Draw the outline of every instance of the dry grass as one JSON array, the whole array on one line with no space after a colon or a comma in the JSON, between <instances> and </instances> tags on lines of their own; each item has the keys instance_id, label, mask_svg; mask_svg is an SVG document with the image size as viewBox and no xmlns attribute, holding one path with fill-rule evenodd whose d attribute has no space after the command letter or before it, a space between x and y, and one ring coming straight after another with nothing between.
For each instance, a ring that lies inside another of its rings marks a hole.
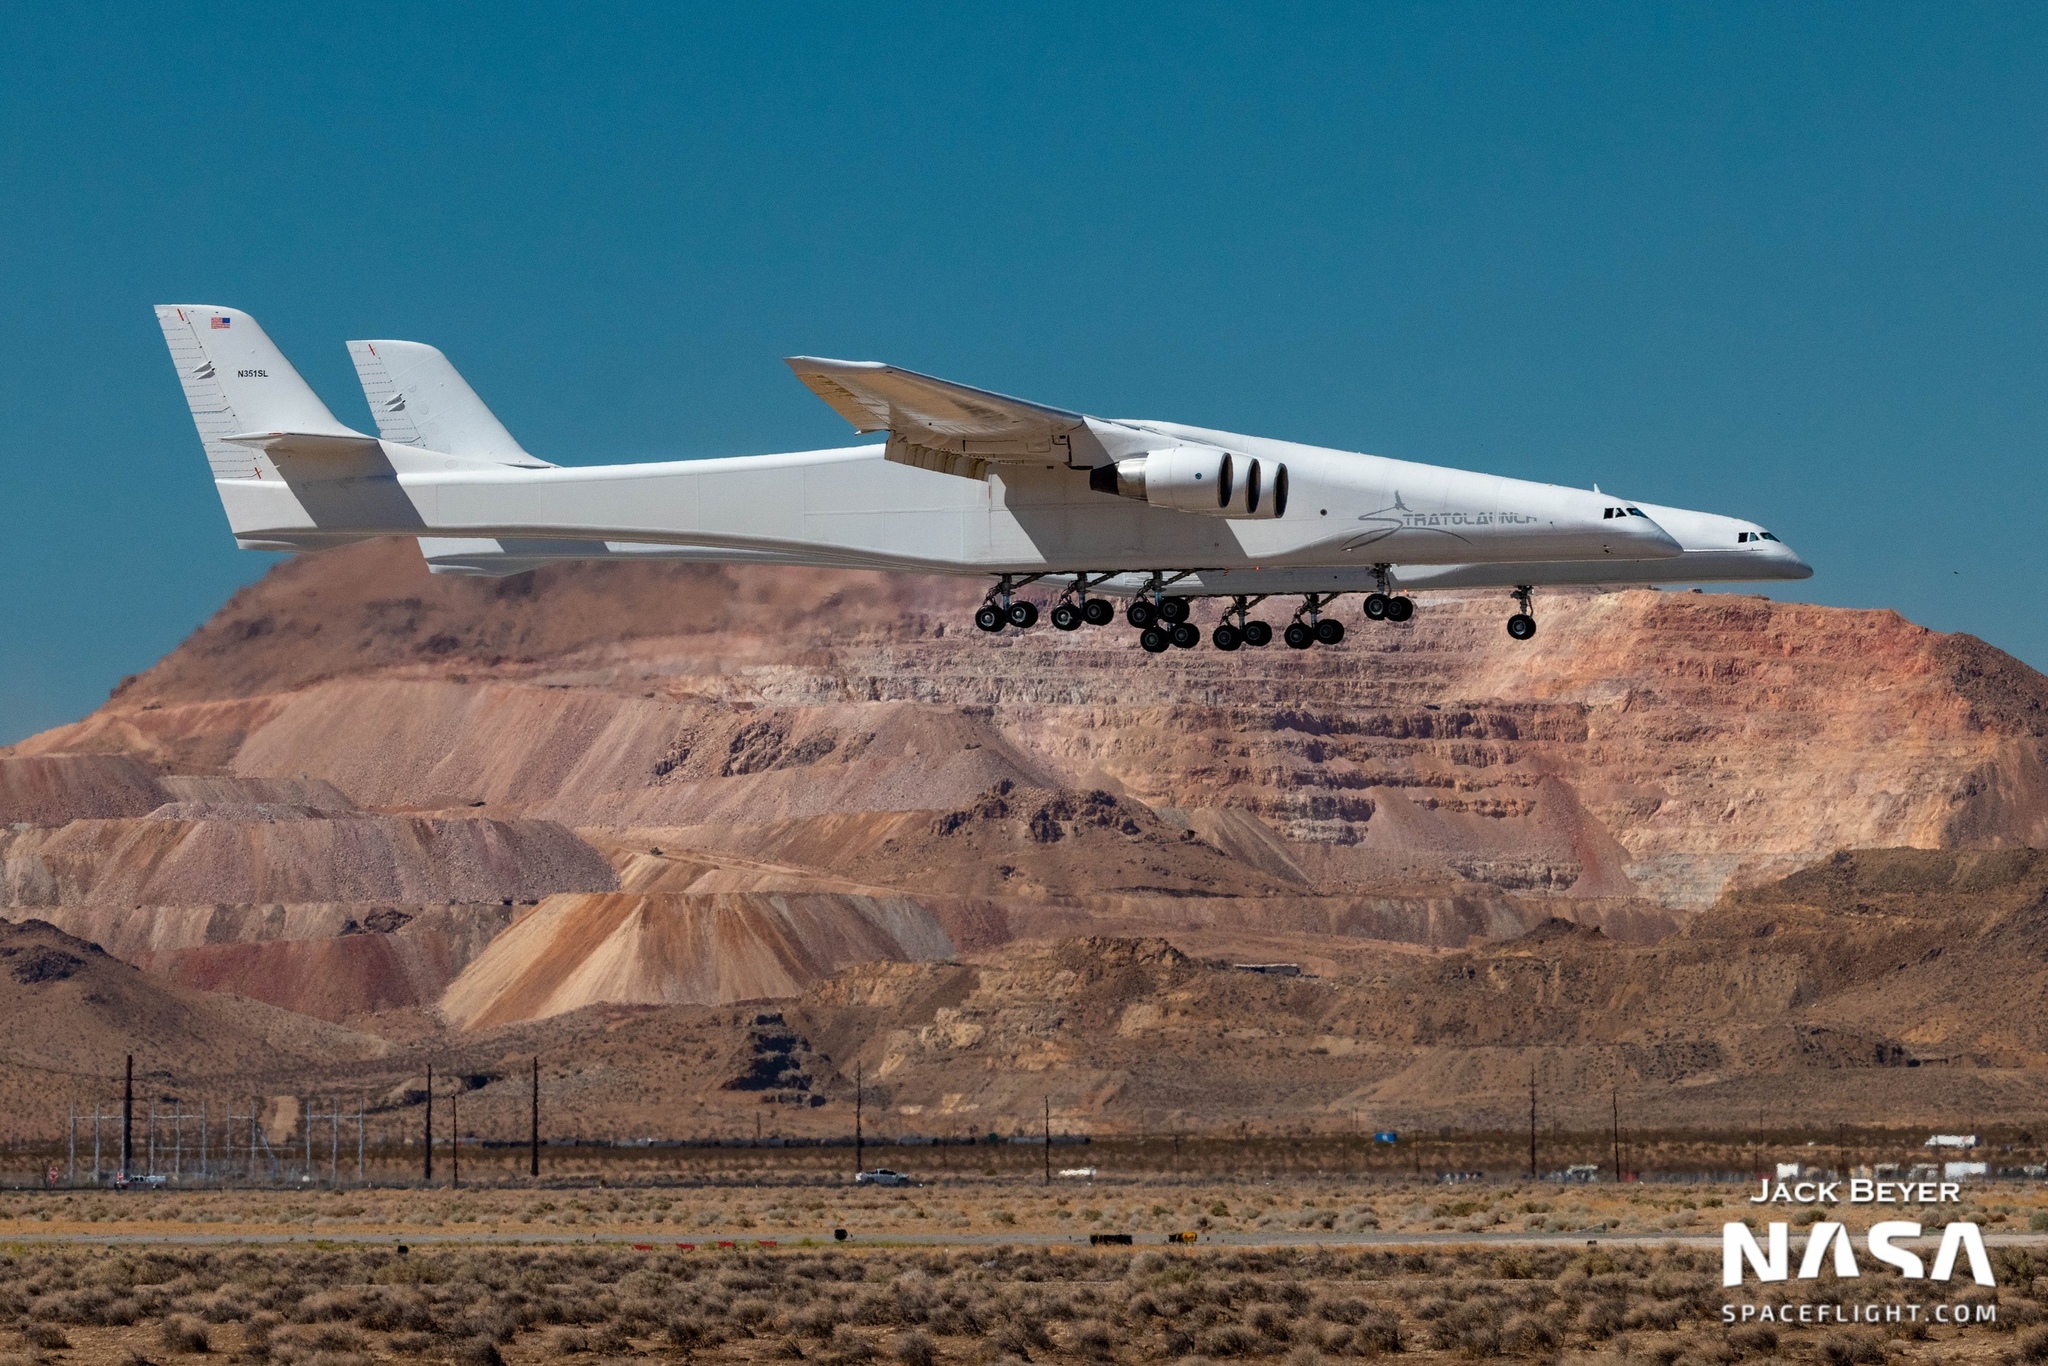
<instances>
[{"instance_id":1,"label":"dry grass","mask_svg":"<svg viewBox=\"0 0 2048 1366\"><path fill-rule=\"evenodd\" d=\"M841 1226L858 1233L952 1235L1200 1232L1280 1236L1385 1232L1717 1235L1722 1221L1754 1214L1746 1187L1693 1185L1564 1186L1533 1182L1446 1185L1408 1179L1314 1178L1252 1182L1121 1177L1113 1172L1094 1182L946 1176L907 1189L854 1188L842 1177L790 1182L413 1189L112 1192L108 1191L0 1193L0 1239L11 1233L103 1232L138 1226L154 1233L382 1231L614 1236L649 1241L826 1237ZM2000 1182L1964 1188L1965 1203L1905 1211L1872 1205L1830 1207L1826 1215L1860 1228L1877 1219L1971 1220L1993 1233L2048 1230L2048 1193L2039 1182ZM1778 1206L1767 1217L1810 1223L1821 1209Z\"/></svg>"},{"instance_id":2,"label":"dry grass","mask_svg":"<svg viewBox=\"0 0 2048 1366\"><path fill-rule=\"evenodd\" d=\"M252 1366L370 1366L387 1361L512 1366L654 1358L708 1362L807 1361L825 1366L1186 1361L1273 1360L1296 1366L1389 1355L1450 1362L1492 1357L1623 1366L1722 1366L1779 1359L1833 1366L2012 1364L2048 1361L2041 1294L2048 1293L2048 1265L2023 1250L2001 1250L1996 1327L1815 1330L1723 1327L1716 1255L1684 1248L1479 1250L1144 1250L1014 1249L739 1250L695 1255L604 1246L538 1249L483 1247L417 1250L299 1247L25 1250L0 1256L0 1356L42 1366L197 1365L201 1353ZM1824 1287L1826 1299L1881 1298L1897 1285L1873 1279Z\"/></svg>"}]
</instances>

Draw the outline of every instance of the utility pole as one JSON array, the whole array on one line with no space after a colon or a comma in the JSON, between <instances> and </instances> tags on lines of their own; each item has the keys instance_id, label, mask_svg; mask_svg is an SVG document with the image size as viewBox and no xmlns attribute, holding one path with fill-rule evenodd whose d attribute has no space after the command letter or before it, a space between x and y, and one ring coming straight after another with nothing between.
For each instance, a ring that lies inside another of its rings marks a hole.
<instances>
[{"instance_id":1,"label":"utility pole","mask_svg":"<svg viewBox=\"0 0 2048 1366\"><path fill-rule=\"evenodd\" d=\"M133 1058L131 1053L127 1058L123 1108L121 1158L121 1171L124 1176L130 1171L132 1164L133 1073Z\"/></svg>"},{"instance_id":2,"label":"utility pole","mask_svg":"<svg viewBox=\"0 0 2048 1366\"><path fill-rule=\"evenodd\" d=\"M1618 1106L1618 1084L1612 1092L1613 1116L1613 1155L1616 1183L1620 1184L1623 1178L1619 1139Z\"/></svg>"},{"instance_id":3,"label":"utility pole","mask_svg":"<svg viewBox=\"0 0 2048 1366\"><path fill-rule=\"evenodd\" d=\"M459 1161L461 1137L459 1123L459 1094L461 1087L461 1075L457 1073L457 1086L451 1090L451 1189L459 1189Z\"/></svg>"},{"instance_id":4,"label":"utility pole","mask_svg":"<svg viewBox=\"0 0 2048 1366\"><path fill-rule=\"evenodd\" d=\"M427 1064L426 1073L426 1088L424 1178L426 1184L431 1184L433 1179L433 1152L432 1148L433 1118L433 1089L431 1064Z\"/></svg>"},{"instance_id":5,"label":"utility pole","mask_svg":"<svg viewBox=\"0 0 2048 1366\"><path fill-rule=\"evenodd\" d=\"M357 1178L359 1187L365 1181L365 1153L364 1126L366 1098L359 1093L357 1163Z\"/></svg>"},{"instance_id":6,"label":"utility pole","mask_svg":"<svg viewBox=\"0 0 2048 1366\"><path fill-rule=\"evenodd\" d=\"M1044 1184L1049 1186L1051 1179L1050 1156L1051 1138L1049 1116L1049 1095L1044 1099Z\"/></svg>"},{"instance_id":7,"label":"utility pole","mask_svg":"<svg viewBox=\"0 0 2048 1366\"><path fill-rule=\"evenodd\" d=\"M77 1138L76 1134L77 1120L75 1099L69 1105L69 1157L67 1185L75 1187L77 1183Z\"/></svg>"},{"instance_id":8,"label":"utility pole","mask_svg":"<svg viewBox=\"0 0 2048 1366\"><path fill-rule=\"evenodd\" d=\"M532 1059L531 1082L530 1132L530 1177L537 1179L540 1173L540 1161L538 1059L536 1054Z\"/></svg>"},{"instance_id":9,"label":"utility pole","mask_svg":"<svg viewBox=\"0 0 2048 1366\"><path fill-rule=\"evenodd\" d=\"M1529 1087L1529 1175L1532 1180L1537 1176L1537 1082L1535 1065L1532 1061L1530 1072Z\"/></svg>"},{"instance_id":10,"label":"utility pole","mask_svg":"<svg viewBox=\"0 0 2048 1366\"><path fill-rule=\"evenodd\" d=\"M856 1177L863 1168L864 1143L862 1125L862 1091L863 1075L861 1064L856 1062Z\"/></svg>"}]
</instances>

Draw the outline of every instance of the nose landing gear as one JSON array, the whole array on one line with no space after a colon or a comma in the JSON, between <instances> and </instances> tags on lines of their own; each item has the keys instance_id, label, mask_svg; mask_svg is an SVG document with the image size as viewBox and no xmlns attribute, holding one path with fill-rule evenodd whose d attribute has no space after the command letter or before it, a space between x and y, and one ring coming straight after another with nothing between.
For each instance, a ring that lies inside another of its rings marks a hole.
<instances>
[{"instance_id":1,"label":"nose landing gear","mask_svg":"<svg viewBox=\"0 0 2048 1366\"><path fill-rule=\"evenodd\" d=\"M1518 585L1513 594L1521 610L1508 619L1507 632L1516 641L1527 641L1536 634L1537 626L1533 613L1532 585Z\"/></svg>"}]
</instances>

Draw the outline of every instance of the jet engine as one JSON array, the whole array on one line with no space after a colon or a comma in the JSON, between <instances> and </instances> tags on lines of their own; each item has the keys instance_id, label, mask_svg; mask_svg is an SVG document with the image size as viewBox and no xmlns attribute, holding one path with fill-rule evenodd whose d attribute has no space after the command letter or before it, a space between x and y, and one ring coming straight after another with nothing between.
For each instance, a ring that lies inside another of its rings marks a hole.
<instances>
[{"instance_id":1,"label":"jet engine","mask_svg":"<svg viewBox=\"0 0 2048 1366\"><path fill-rule=\"evenodd\" d=\"M1285 465L1204 446L1179 445L1095 467L1090 474L1090 489L1148 502L1151 506L1234 519L1277 519L1285 514L1289 482Z\"/></svg>"}]
</instances>

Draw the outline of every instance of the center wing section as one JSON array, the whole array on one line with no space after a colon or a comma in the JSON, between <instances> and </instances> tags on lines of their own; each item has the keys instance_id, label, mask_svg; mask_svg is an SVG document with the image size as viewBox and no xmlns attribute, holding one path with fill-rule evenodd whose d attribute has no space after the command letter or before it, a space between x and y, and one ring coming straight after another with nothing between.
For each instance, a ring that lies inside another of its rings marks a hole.
<instances>
[{"instance_id":1,"label":"center wing section","mask_svg":"<svg viewBox=\"0 0 2048 1366\"><path fill-rule=\"evenodd\" d=\"M1071 468L1088 469L1165 443L1153 434L1077 413L964 385L878 362L792 356L785 361L800 380L860 432L888 432L886 459L968 478L985 479L991 465L1061 460Z\"/></svg>"}]
</instances>

